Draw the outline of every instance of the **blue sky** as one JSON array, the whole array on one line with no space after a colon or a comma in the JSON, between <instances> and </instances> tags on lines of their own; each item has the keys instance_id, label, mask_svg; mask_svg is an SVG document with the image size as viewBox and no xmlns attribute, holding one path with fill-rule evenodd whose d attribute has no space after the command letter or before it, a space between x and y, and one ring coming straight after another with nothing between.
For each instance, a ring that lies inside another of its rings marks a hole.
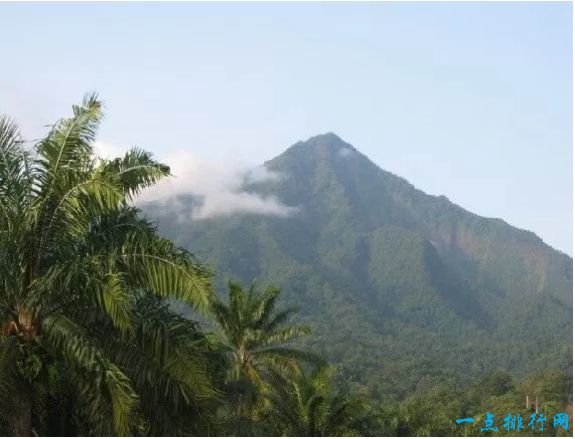
<instances>
[{"instance_id":1,"label":"blue sky","mask_svg":"<svg viewBox=\"0 0 575 439\"><path fill-rule=\"evenodd\" d=\"M294 142L332 130L385 169L402 176L427 193L442 194L476 214L503 219L516 226L534 231L551 245L572 255L572 7L570 3L488 3L434 3L200 4L194 3L0 4L0 46L3 61L0 73L0 111L15 116L28 138L42 134L42 126L67 113L86 91L96 90L105 101L108 113L100 136L102 142L120 147L139 145L165 158L178 151L190 151L207 162L255 165L278 154Z\"/></svg>"}]
</instances>

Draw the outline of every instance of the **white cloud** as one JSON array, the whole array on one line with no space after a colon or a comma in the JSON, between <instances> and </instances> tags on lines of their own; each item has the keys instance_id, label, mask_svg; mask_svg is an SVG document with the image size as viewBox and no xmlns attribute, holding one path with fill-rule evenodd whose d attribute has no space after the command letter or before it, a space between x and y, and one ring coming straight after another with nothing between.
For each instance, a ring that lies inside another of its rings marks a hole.
<instances>
[{"instance_id":1,"label":"white cloud","mask_svg":"<svg viewBox=\"0 0 575 439\"><path fill-rule=\"evenodd\" d=\"M234 213L254 213L262 215L277 216L284 217L289 215L294 212L294 208L282 204L274 197L262 197L256 194L244 192L239 192L230 190L213 193L206 197L200 211L193 215L198 219L208 218L220 215L228 215Z\"/></svg>"},{"instance_id":2,"label":"white cloud","mask_svg":"<svg viewBox=\"0 0 575 439\"><path fill-rule=\"evenodd\" d=\"M172 176L160 182L155 186L145 189L137 200L138 204L154 201L168 204L175 210L174 214L180 216L184 207L174 199L178 196L190 194L196 195L203 200L201 206L193 211L193 218L202 219L237 213L248 213L284 217L293 213L298 209L281 204L274 196L263 196L250 192L242 191L242 183L260 183L279 179L279 175L268 170L264 165L251 169L230 161L217 162L208 160L188 151L176 151L158 159L170 166ZM124 154L127 149L105 142L96 142L96 154L103 158L109 158Z\"/></svg>"},{"instance_id":3,"label":"white cloud","mask_svg":"<svg viewBox=\"0 0 575 439\"><path fill-rule=\"evenodd\" d=\"M269 181L276 181L280 176L276 173L269 171L266 166L262 165L255 168L248 170L246 174L246 183L259 183Z\"/></svg>"},{"instance_id":4,"label":"white cloud","mask_svg":"<svg viewBox=\"0 0 575 439\"><path fill-rule=\"evenodd\" d=\"M112 159L124 155L130 148L123 147L113 143L101 141L97 140L94 144L94 152L96 156L102 159Z\"/></svg>"},{"instance_id":5,"label":"white cloud","mask_svg":"<svg viewBox=\"0 0 575 439\"><path fill-rule=\"evenodd\" d=\"M343 147L338 150L338 154L342 157L346 157L350 156L353 152L354 151L350 148L346 147Z\"/></svg>"}]
</instances>

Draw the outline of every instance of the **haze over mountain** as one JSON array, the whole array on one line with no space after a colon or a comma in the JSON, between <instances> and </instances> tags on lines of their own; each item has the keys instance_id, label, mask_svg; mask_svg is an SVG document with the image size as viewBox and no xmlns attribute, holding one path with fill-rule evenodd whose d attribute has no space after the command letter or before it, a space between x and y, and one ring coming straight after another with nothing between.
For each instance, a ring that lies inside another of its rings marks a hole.
<instances>
[{"instance_id":1,"label":"haze over mountain","mask_svg":"<svg viewBox=\"0 0 575 439\"><path fill-rule=\"evenodd\" d=\"M283 209L258 215L247 211L210 216L202 215L202 197L191 195L145 204L144 211L157 221L161 232L196 254L216 272L216 286L221 289L226 278L249 282L273 283L282 288L286 304L300 307L300 315L314 330L307 344L340 366L340 376L380 399L397 399L437 381L474 378L498 367L519 375L542 368L570 370L572 354L572 258L548 246L534 233L513 227L502 220L479 217L450 202L445 196L428 196L403 179L379 168L360 152L330 132L296 144L277 157L265 163L266 178L244 178L241 191L262 200L272 200Z\"/></svg>"}]
</instances>

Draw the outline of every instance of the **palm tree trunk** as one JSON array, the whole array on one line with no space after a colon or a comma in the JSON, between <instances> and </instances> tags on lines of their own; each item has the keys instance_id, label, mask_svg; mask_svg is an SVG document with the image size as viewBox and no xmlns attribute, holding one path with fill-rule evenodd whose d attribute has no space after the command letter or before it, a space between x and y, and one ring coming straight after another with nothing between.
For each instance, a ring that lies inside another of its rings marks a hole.
<instances>
[{"instance_id":1,"label":"palm tree trunk","mask_svg":"<svg viewBox=\"0 0 575 439\"><path fill-rule=\"evenodd\" d=\"M236 413L238 417L243 417L245 414L245 405L244 398L243 394L240 394L238 398L238 403Z\"/></svg>"},{"instance_id":2,"label":"palm tree trunk","mask_svg":"<svg viewBox=\"0 0 575 439\"><path fill-rule=\"evenodd\" d=\"M31 436L32 431L32 390L30 384L22 382L18 389L12 396L12 401L13 411L9 416L14 437L15 436Z\"/></svg>"}]
</instances>

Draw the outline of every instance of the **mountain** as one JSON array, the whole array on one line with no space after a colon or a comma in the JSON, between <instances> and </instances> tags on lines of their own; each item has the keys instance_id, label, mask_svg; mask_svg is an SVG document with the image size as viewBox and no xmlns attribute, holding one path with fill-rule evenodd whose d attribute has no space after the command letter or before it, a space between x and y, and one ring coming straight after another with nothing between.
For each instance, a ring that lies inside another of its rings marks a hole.
<instances>
[{"instance_id":1,"label":"mountain","mask_svg":"<svg viewBox=\"0 0 575 439\"><path fill-rule=\"evenodd\" d=\"M255 279L264 284L273 283L282 287L285 305L300 307L298 317L311 325L313 334L306 344L339 366L341 378L379 400L396 400L439 381L465 382L500 367L518 376L539 369L572 370L572 259L547 245L533 233L515 228L502 220L480 217L450 202L445 196L429 196L401 178L383 170L331 132L295 144L264 166L278 178L258 182L246 179L243 190L266 197L271 196L294 209L290 216L236 214L192 221L190 215L174 214L184 206L189 214L199 205L196 197L180 197L178 203L146 206L145 211L157 219L161 231L213 267L219 291L224 291L224 279L233 278L248 283Z\"/></svg>"}]
</instances>

